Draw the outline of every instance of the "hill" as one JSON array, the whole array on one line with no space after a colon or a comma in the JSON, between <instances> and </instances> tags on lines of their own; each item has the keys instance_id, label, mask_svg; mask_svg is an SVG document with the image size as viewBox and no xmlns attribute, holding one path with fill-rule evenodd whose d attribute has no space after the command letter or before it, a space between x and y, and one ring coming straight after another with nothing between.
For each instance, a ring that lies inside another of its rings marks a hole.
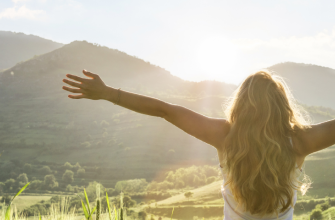
<instances>
[{"instance_id":1,"label":"hill","mask_svg":"<svg viewBox=\"0 0 335 220\"><path fill-rule=\"evenodd\" d=\"M308 105L329 107L335 109L335 97L333 93L333 87L335 80L335 70L333 69L310 64L305 64L288 62L279 64L270 67L268 68L284 78L291 89L296 99L301 103Z\"/></svg>"},{"instance_id":2,"label":"hill","mask_svg":"<svg viewBox=\"0 0 335 220\"><path fill-rule=\"evenodd\" d=\"M142 178L154 178L166 169L178 167L182 164L215 163L215 150L160 119L146 116L135 113L103 101L92 102L83 100L75 101L67 98L67 93L61 89L63 79L66 73L79 74L83 68L99 73L108 84L131 91L154 96L173 103L179 103L208 115L219 117L223 116L221 105L224 96L231 94L236 86L213 81L197 82L188 82L172 75L168 71L125 53L85 42L74 42L49 53L28 60L0 73L0 150L4 151L2 162L13 160L36 164L36 169L43 164L55 167L68 161L72 163L78 162L86 168L86 180L107 180L103 185L114 184L117 179ZM3 178L10 178L9 172L3 172ZM100 171L97 173L94 167L98 167ZM62 173L55 175L61 179ZM73 184L81 184L80 179ZM36 174L38 179L44 176ZM21 172L19 168L15 173ZM216 96L206 97L213 94Z\"/></svg>"},{"instance_id":3,"label":"hill","mask_svg":"<svg viewBox=\"0 0 335 220\"><path fill-rule=\"evenodd\" d=\"M63 46L63 44L51 41L37 36L31 35L27 35L22 33L18 33L6 31L0 31L0 70L12 67L19 62L21 62L31 58L36 55L40 55L54 50Z\"/></svg>"},{"instance_id":4,"label":"hill","mask_svg":"<svg viewBox=\"0 0 335 220\"><path fill-rule=\"evenodd\" d=\"M25 163L32 164L34 171L28 178L44 179L45 173L39 171L47 164L61 184L63 172L60 168L65 162L78 163L86 170L85 178L76 175L73 185L83 185L90 181L100 181L105 187L114 187L116 180L139 178L147 178L148 181L162 178L166 171L188 165L217 164L215 149L185 133L161 119L138 114L103 101L69 100L65 91L61 90L62 80L66 73L79 74L84 68L97 73L109 84L126 90L156 97L171 103L179 104L211 117L224 117L221 105L237 86L214 81L189 82L172 75L166 70L120 51L84 42L76 41L53 51L30 59L0 73L0 151L2 152L0 176L0 181L16 177L24 171L23 167ZM335 115L332 109L316 107L308 107L316 121L327 120ZM320 168L332 165L333 152L329 151L325 160L313 160L310 165L316 175L321 175ZM335 180L328 181L323 178L318 180L318 184L332 184Z\"/></svg>"}]
</instances>

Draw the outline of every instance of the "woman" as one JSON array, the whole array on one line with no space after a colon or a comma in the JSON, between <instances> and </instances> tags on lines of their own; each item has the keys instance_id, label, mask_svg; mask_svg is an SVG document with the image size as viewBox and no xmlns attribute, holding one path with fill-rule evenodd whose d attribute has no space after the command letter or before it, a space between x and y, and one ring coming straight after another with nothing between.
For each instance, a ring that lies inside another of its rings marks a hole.
<instances>
[{"instance_id":1,"label":"woman","mask_svg":"<svg viewBox=\"0 0 335 220\"><path fill-rule=\"evenodd\" d=\"M68 78L73 80L64 79L63 81L74 88L64 86L63 89L80 95L71 94L68 98L77 99L85 98L94 100L103 99L126 108L140 113L163 118L193 136L215 147L217 151L224 180L222 192L225 202L224 211L225 219L292 219L298 189L304 194L309 186L308 181L302 182L298 180L305 157L310 154L335 144L335 120L329 121L315 125L309 125L294 103L293 99L284 83L278 77L272 76L268 71L261 71L247 77L237 90L226 110L227 119L210 118L192 111L184 107L167 103L157 99L132 93L106 86L98 75L84 70L83 72L89 79L67 74Z\"/></svg>"}]
</instances>

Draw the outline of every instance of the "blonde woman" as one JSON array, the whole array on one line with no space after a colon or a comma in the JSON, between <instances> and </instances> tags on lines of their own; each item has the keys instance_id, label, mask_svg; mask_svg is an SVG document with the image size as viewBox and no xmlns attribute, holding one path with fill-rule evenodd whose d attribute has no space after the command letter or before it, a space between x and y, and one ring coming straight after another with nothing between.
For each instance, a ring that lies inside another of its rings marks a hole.
<instances>
[{"instance_id":1,"label":"blonde woman","mask_svg":"<svg viewBox=\"0 0 335 220\"><path fill-rule=\"evenodd\" d=\"M113 88L106 85L98 75L84 70L84 78L72 75L67 75L68 79L62 81L75 88L64 86L63 89L75 94L71 94L68 98L77 99L85 98L94 100L103 99L128 109L144 114L163 118L189 134L215 147L217 151L224 181L222 192L225 201L224 212L225 219L292 219L294 206L297 198L297 190L301 190L304 195L310 183L298 180L306 156L335 144L335 120L313 125L309 125L295 104L293 99L283 81L266 71L261 71L247 77L237 90L226 109L227 119L211 118L197 113L181 106L170 104L157 99Z\"/></svg>"}]
</instances>

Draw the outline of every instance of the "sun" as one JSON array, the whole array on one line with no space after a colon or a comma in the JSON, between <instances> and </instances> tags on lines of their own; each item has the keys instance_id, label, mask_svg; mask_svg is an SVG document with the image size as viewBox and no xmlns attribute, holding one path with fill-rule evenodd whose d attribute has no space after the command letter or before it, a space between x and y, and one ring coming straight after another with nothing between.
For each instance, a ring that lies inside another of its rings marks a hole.
<instances>
[{"instance_id":1,"label":"sun","mask_svg":"<svg viewBox=\"0 0 335 220\"><path fill-rule=\"evenodd\" d=\"M213 36L203 41L199 46L197 52L197 57L199 68L206 74L206 78L211 79L215 79L229 83L237 84L240 80L241 76L236 73L237 67L238 49L236 45L224 38L216 36Z\"/></svg>"}]
</instances>

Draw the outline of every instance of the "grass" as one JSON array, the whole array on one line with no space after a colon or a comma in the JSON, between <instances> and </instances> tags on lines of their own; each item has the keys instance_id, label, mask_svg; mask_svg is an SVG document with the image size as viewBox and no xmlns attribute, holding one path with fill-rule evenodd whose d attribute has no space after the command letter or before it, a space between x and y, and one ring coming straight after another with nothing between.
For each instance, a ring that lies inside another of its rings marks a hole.
<instances>
[{"instance_id":1,"label":"grass","mask_svg":"<svg viewBox=\"0 0 335 220\"><path fill-rule=\"evenodd\" d=\"M21 197L17 197L13 203L13 205L15 205L18 210L19 211L20 211L43 200L45 201L50 199L53 196L46 195L30 196L24 195L19 196Z\"/></svg>"},{"instance_id":2,"label":"grass","mask_svg":"<svg viewBox=\"0 0 335 220\"><path fill-rule=\"evenodd\" d=\"M183 194L172 197L159 202L157 204L145 205L134 208L137 212L145 210L148 214L147 219L157 219L160 217L162 220L183 219L213 220L222 219L223 201L213 199L217 196L214 189L220 183L218 181L191 191L195 194L189 201ZM127 209L123 207L123 193L120 194L120 208L112 207L110 203L108 194L106 193L107 210L101 210L100 185L97 184L96 189L97 197L94 203L90 202L84 189L82 200L82 205L81 209L76 210L76 208L69 210L69 199L63 198L59 204L52 204L48 214L41 216L37 215L33 219L46 220L83 220L83 216L85 220L113 220L140 219L133 215L127 216ZM21 215L15 204L19 204L18 200L33 197L31 196L24 196L18 197L29 184L28 182L13 198L7 207L3 207L0 216L0 220L27 220L32 219ZM335 207L332 207L322 212L322 219L335 219ZM310 212L301 212L295 212L294 219L299 220L309 220ZM203 197L204 193L207 195L208 189L212 189L211 198ZM43 197L39 196L38 198L45 198L49 196Z\"/></svg>"}]
</instances>

